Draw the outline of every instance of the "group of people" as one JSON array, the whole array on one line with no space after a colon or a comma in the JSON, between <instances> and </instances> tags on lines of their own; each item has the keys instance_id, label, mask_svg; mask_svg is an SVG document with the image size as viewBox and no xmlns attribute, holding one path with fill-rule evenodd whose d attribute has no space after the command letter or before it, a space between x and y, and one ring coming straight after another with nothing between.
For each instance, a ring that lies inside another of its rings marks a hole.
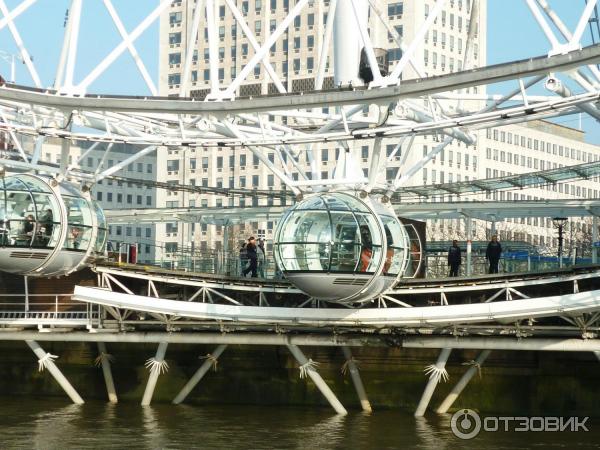
<instances>
[{"instance_id":1,"label":"group of people","mask_svg":"<svg viewBox=\"0 0 600 450\"><path fill-rule=\"evenodd\" d=\"M51 238L54 224L53 213L51 209L47 209L39 218L36 226L35 218L32 214L28 214L25 218L19 237L17 239L17 243L23 242L28 243L33 241L33 245L38 246L47 246Z\"/></svg>"},{"instance_id":2,"label":"group of people","mask_svg":"<svg viewBox=\"0 0 600 450\"><path fill-rule=\"evenodd\" d=\"M240 248L240 257L241 273L244 278L250 273L252 278L265 277L264 268L266 260L266 253L264 243L264 239L260 238L257 243L255 236L251 236Z\"/></svg>"},{"instance_id":3,"label":"group of people","mask_svg":"<svg viewBox=\"0 0 600 450\"><path fill-rule=\"evenodd\" d=\"M494 274L498 273L498 266L502 251L502 247L498 240L497 235L493 235L486 249L486 258L489 263L489 274ZM458 240L453 240L452 245L448 251L448 264L450 267L449 277L454 277L458 276L459 269L462 262L462 250L458 245Z\"/></svg>"}]
</instances>

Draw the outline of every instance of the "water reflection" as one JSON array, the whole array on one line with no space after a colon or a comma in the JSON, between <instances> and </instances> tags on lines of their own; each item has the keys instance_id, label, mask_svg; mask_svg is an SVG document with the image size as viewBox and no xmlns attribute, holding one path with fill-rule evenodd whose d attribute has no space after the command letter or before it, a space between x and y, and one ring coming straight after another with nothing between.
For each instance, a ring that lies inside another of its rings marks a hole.
<instances>
[{"instance_id":1,"label":"water reflection","mask_svg":"<svg viewBox=\"0 0 600 450\"><path fill-rule=\"evenodd\" d=\"M65 405L65 399L11 399L0 399L0 449L101 449L193 449L198 448L221 449L340 449L389 449L450 450L454 447L462 449L493 450L524 448L588 448L600 440L600 427L589 421L590 433L483 433L471 441L462 441L452 435L450 427L450 415L439 416L432 414L416 419L410 413L394 410L377 410L371 415L352 410L348 416L333 415L328 407L299 408L284 406L261 407L242 405L187 405L155 404L149 407L142 407L136 402L123 402L116 405L102 402L89 402L83 405Z\"/></svg>"}]
</instances>

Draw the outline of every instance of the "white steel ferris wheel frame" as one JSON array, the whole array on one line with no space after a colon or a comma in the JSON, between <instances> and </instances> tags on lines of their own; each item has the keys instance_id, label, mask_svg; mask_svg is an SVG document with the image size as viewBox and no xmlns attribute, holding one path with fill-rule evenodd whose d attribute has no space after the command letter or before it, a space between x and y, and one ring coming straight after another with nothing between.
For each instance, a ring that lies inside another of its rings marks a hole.
<instances>
[{"instance_id":1,"label":"white steel ferris wheel frame","mask_svg":"<svg viewBox=\"0 0 600 450\"><path fill-rule=\"evenodd\" d=\"M331 0L319 51L314 92L289 93L269 61L269 49L292 25L296 17L309 5L309 0L299 0L261 42L233 0L222 0L255 52L229 85L221 87L218 71L218 0L198 0L194 9L178 98L161 98L134 43L171 4L171 0L163 0L130 32L110 0L102 1L122 41L80 81L75 80L77 53L82 26L83 0L72 0L53 87L45 89L16 24L19 16L39 1L23 0L12 11L0 0L0 31L7 26L37 90L15 85L0 86L0 132L5 131L15 148L15 159L0 159L4 165L82 178L88 184L101 180L160 147L244 147L297 195L324 189L350 188L369 192L376 188L391 195L455 139L470 145L475 142L475 129L581 112L600 120L597 102L600 98L600 46L582 48L583 33L598 1L588 0L573 31L569 30L546 0L523 0L551 45L548 56L472 70L480 0L472 0L461 72L428 78L416 53L447 1L436 0L411 42L405 42L383 13L377 0ZM130 98L89 95L87 90L122 54L129 52L151 96ZM114 142L136 145L139 150L116 166L99 166L93 174L83 175L75 171L91 149L82 154L74 165L67 164L70 145L74 140L108 144L106 155ZM189 91L195 38L204 18L207 30L209 55L210 94L202 101L182 97ZM372 21L380 22L403 55L388 75L382 75L377 64L374 41L365 22L369 8ZM237 99L237 90L260 63L280 95ZM341 148L334 177L321 179L319 144L336 142ZM61 167L46 166L41 160L41 150L45 137L63 138ZM407 160L415 135L443 135L443 139L420 159L409 164ZM356 171L354 141L374 140L367 177ZM489 84L514 79L515 89L502 96L465 93L464 88ZM361 47L365 52L374 80L362 88L356 75ZM399 151L404 156L395 180L385 180L385 167ZM327 64L332 57L336 89L322 91ZM298 168L297 157L305 152L312 173L299 170L299 179L294 180L291 171ZM548 95L531 95L527 90L549 77ZM382 138L398 137L392 156L386 156L382 149ZM37 144L30 149L20 146L18 135L33 135ZM420 78L412 81L400 79L409 65ZM488 101L484 108L466 109L465 101ZM334 106L336 111L324 113L312 109ZM274 160L267 158L267 152L276 154Z\"/></svg>"}]
</instances>

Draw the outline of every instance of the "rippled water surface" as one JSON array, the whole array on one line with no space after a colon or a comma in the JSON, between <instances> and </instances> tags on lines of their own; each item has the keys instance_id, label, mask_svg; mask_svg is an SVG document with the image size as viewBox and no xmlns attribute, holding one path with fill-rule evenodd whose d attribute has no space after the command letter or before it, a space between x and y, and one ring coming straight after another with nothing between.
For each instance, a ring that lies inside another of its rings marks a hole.
<instances>
[{"instance_id":1,"label":"rippled water surface","mask_svg":"<svg viewBox=\"0 0 600 450\"><path fill-rule=\"evenodd\" d=\"M590 419L587 423L590 432L534 433L486 432L469 441L460 440L452 434L449 417L439 417L433 414L424 419L417 420L406 412L390 411L377 411L369 415L355 411L344 417L332 415L329 409L316 408L234 406L200 406L157 404L150 407L142 407L134 403L109 404L101 402L89 402L81 406L67 404L63 399L1 398L0 399L0 449L63 449L67 448L80 449L185 449L196 448L219 449L394 449L400 448L442 450L474 449L489 450L534 448L539 449L577 449L600 448L600 419Z\"/></svg>"}]
</instances>

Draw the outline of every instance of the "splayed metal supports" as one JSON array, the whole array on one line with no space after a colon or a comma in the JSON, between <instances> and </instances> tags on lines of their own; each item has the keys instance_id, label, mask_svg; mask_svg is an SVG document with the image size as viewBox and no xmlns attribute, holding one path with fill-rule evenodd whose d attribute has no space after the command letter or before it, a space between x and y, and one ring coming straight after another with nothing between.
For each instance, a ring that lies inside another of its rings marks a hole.
<instances>
[{"instance_id":1,"label":"splayed metal supports","mask_svg":"<svg viewBox=\"0 0 600 450\"><path fill-rule=\"evenodd\" d=\"M437 413L442 414L446 413L460 395L474 375L480 371L482 365L492 351L490 350L483 350L472 363L468 370L464 374L441 404L436 411Z\"/></svg>"},{"instance_id":2,"label":"splayed metal supports","mask_svg":"<svg viewBox=\"0 0 600 450\"><path fill-rule=\"evenodd\" d=\"M221 344L214 350L212 354L208 354L203 363L177 395L172 402L174 404L181 404L189 394L211 368L216 366L216 362L219 357L228 346L225 344Z\"/></svg>"},{"instance_id":3,"label":"splayed metal supports","mask_svg":"<svg viewBox=\"0 0 600 450\"><path fill-rule=\"evenodd\" d=\"M118 403L118 399L112 374L111 367L111 358L107 351L106 344L103 342L98 342L97 345L99 352L98 361L102 369L107 391L109 402L114 404Z\"/></svg>"},{"instance_id":4,"label":"splayed metal supports","mask_svg":"<svg viewBox=\"0 0 600 450\"><path fill-rule=\"evenodd\" d=\"M368 412L372 412L372 408L367 396L356 362L353 357L351 351L348 347L345 346L341 348L346 359L347 369L350 374L352 380L356 391L360 401L363 411Z\"/></svg>"},{"instance_id":5,"label":"splayed metal supports","mask_svg":"<svg viewBox=\"0 0 600 450\"><path fill-rule=\"evenodd\" d=\"M347 415L347 411L320 375L314 368L314 363L312 360L308 360L298 346L291 344L287 344L287 347L297 361L300 365L301 375L304 374L308 375L337 413L343 415Z\"/></svg>"},{"instance_id":6,"label":"splayed metal supports","mask_svg":"<svg viewBox=\"0 0 600 450\"><path fill-rule=\"evenodd\" d=\"M447 361L450 355L452 348L443 348L438 357L436 364L425 369L430 375L426 386L416 410L414 414L417 417L422 417L424 414L429 404L437 385L442 379L447 377L447 373L445 367Z\"/></svg>"},{"instance_id":7,"label":"splayed metal supports","mask_svg":"<svg viewBox=\"0 0 600 450\"><path fill-rule=\"evenodd\" d=\"M45 352L37 342L32 340L25 340L27 344L38 358L39 369L40 371L47 369L75 404L83 404L84 401L70 383L53 361L57 356Z\"/></svg>"},{"instance_id":8,"label":"splayed metal supports","mask_svg":"<svg viewBox=\"0 0 600 450\"><path fill-rule=\"evenodd\" d=\"M168 344L165 342L160 342L155 357L149 359L146 363L146 367L150 370L150 374L142 400L141 405L144 406L149 406L151 402L154 392L159 375L164 371L165 373L168 368L165 361L165 356Z\"/></svg>"}]
</instances>

